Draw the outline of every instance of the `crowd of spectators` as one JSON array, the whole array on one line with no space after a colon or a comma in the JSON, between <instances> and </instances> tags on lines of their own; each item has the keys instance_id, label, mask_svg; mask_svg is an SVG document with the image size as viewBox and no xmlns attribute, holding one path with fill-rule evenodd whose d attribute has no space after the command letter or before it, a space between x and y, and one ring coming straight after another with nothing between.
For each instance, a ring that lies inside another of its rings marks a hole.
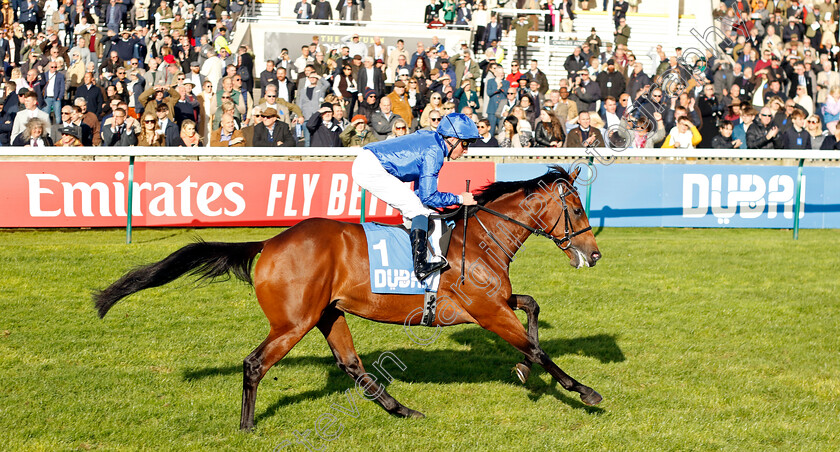
<instances>
[{"instance_id":1,"label":"crowd of spectators","mask_svg":"<svg viewBox=\"0 0 840 452\"><path fill-rule=\"evenodd\" d=\"M184 0L3 0L0 59L3 63L0 111L0 146L264 146L353 147L437 127L445 114L462 112L475 119L482 137L474 146L526 147L603 146L610 126L625 126L634 104L649 103L647 130L636 130L627 145L642 148L840 149L840 80L837 35L838 7L834 0L781 0L768 6L764 0L724 0L715 9L716 26L730 39L699 61L683 61L681 48L672 56L657 48L658 68L649 75L628 46L632 36L627 15L639 2L611 1L615 30L604 40L594 28L565 59L565 77L552 85L536 59L529 59L531 32L538 30L539 18L529 13L513 17L489 12L500 7L546 11L545 30L556 24L571 31L575 8L592 8L594 1L430 1L424 19L471 27L473 39L448 48L438 40L387 46L377 36L367 45L354 33L340 48L328 51L317 36L299 49L284 49L257 74L252 50L247 45L231 49L231 37L246 0L207 0L188 5ZM334 20L357 20L366 3L343 0L338 4L302 0L294 6L298 22L333 20L332 9L341 14ZM681 83L675 92L662 92L663 80L677 75ZM509 34L516 48L503 49L500 43ZM513 52L512 62L506 64L505 51Z\"/></svg>"}]
</instances>

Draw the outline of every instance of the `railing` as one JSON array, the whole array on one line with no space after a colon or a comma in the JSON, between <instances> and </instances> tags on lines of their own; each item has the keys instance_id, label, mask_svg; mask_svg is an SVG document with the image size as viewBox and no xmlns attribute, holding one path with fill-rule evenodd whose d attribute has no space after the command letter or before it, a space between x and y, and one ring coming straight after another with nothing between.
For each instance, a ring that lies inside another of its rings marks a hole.
<instances>
[{"instance_id":1,"label":"railing","mask_svg":"<svg viewBox=\"0 0 840 452\"><path fill-rule=\"evenodd\" d=\"M549 163L549 159L561 159L576 158L589 166L599 163L608 164L610 158L695 158L792 160L798 163L797 175L795 180L793 239L798 239L801 206L800 201L804 161L840 161L840 151L800 150L774 150L666 149L629 149L618 152L606 148L596 149L574 148L474 148L469 151L470 158L527 157L544 158L543 163ZM1 147L0 159L5 156L24 157L69 156L111 156L128 157L127 242L131 243L134 167L136 157L158 157L169 156L196 157L205 156L244 157L304 157L353 158L360 148L216 148L212 147L193 149L177 147L123 147L93 148L53 147L42 153L41 148L26 147ZM591 183L587 187L587 212L591 191Z\"/></svg>"}]
</instances>

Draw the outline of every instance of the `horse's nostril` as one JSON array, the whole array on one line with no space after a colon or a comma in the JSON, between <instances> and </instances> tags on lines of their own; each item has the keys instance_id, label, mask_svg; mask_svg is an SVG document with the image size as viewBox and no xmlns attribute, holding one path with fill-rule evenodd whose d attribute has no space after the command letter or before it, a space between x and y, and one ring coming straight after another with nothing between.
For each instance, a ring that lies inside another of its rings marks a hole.
<instances>
[{"instance_id":1,"label":"horse's nostril","mask_svg":"<svg viewBox=\"0 0 840 452\"><path fill-rule=\"evenodd\" d=\"M596 251L591 254L591 257L593 261L598 261L601 257L601 253Z\"/></svg>"}]
</instances>

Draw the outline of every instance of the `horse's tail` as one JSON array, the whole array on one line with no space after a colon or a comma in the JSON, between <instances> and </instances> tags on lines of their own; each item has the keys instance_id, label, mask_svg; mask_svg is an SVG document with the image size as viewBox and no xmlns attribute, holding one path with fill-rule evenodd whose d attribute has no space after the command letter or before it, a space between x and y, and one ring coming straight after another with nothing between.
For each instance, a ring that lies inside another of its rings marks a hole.
<instances>
[{"instance_id":1,"label":"horse's tail","mask_svg":"<svg viewBox=\"0 0 840 452\"><path fill-rule=\"evenodd\" d=\"M256 256L262 251L264 242L225 243L221 242L198 242L183 247L159 262L138 267L130 271L104 290L94 292L93 299L100 318L104 317L111 307L123 298L141 290L166 284L187 273L198 276L198 280L210 280L227 275L232 272L234 276L243 281L252 284L251 271Z\"/></svg>"}]
</instances>

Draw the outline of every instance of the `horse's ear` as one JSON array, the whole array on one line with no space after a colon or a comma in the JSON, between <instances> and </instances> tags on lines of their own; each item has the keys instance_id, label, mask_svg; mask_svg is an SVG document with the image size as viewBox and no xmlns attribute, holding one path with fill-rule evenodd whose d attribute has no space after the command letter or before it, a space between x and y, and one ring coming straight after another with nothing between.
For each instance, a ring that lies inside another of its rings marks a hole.
<instances>
[{"instance_id":1,"label":"horse's ear","mask_svg":"<svg viewBox=\"0 0 840 452\"><path fill-rule=\"evenodd\" d=\"M578 165L579 166L575 166L575 168L569 175L569 182L573 185L575 181L579 175L582 168Z\"/></svg>"}]
</instances>

